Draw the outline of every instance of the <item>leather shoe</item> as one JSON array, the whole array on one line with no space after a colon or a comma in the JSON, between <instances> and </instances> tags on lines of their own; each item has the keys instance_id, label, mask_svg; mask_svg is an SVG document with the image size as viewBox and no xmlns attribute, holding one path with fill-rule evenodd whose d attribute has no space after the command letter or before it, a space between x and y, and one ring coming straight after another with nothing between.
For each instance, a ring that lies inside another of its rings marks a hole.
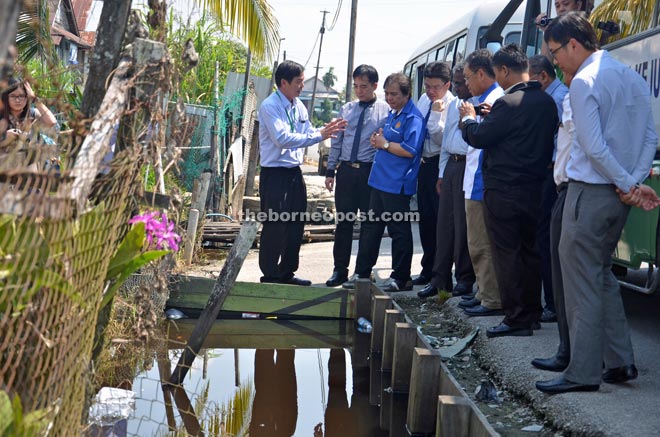
<instances>
[{"instance_id":1,"label":"leather shoe","mask_svg":"<svg viewBox=\"0 0 660 437\"><path fill-rule=\"evenodd\" d=\"M632 380L637 378L638 374L638 370L634 364L630 365L616 368L608 369L603 373L602 378L604 382L613 384L616 383L620 383Z\"/></svg>"},{"instance_id":2,"label":"leather shoe","mask_svg":"<svg viewBox=\"0 0 660 437\"><path fill-rule=\"evenodd\" d=\"M552 311L547 309L543 309L543 312L540 319L540 322L545 323L553 323L557 322L557 318L556 313Z\"/></svg>"},{"instance_id":3,"label":"leather shoe","mask_svg":"<svg viewBox=\"0 0 660 437\"><path fill-rule=\"evenodd\" d=\"M379 287L385 292L390 292L409 291L413 289L412 280L408 279L407 281L400 280L390 277Z\"/></svg>"},{"instance_id":4,"label":"leather shoe","mask_svg":"<svg viewBox=\"0 0 660 437\"><path fill-rule=\"evenodd\" d=\"M504 314L503 310L499 309L490 309L479 304L475 306L466 308L464 310L465 314L471 317L488 316L502 315Z\"/></svg>"},{"instance_id":5,"label":"leather shoe","mask_svg":"<svg viewBox=\"0 0 660 437\"><path fill-rule=\"evenodd\" d=\"M421 290L417 293L418 297L422 298L426 298L434 296L438 294L438 288L433 285L429 283Z\"/></svg>"},{"instance_id":6,"label":"leather shoe","mask_svg":"<svg viewBox=\"0 0 660 437\"><path fill-rule=\"evenodd\" d=\"M452 292L452 296L456 297L457 296L461 296L472 293L473 289L473 284L470 283L458 282L454 288Z\"/></svg>"},{"instance_id":7,"label":"leather shoe","mask_svg":"<svg viewBox=\"0 0 660 437\"><path fill-rule=\"evenodd\" d=\"M474 292L472 293L471 293L461 296L461 300L468 300L472 299L476 297L476 293Z\"/></svg>"},{"instance_id":8,"label":"leather shoe","mask_svg":"<svg viewBox=\"0 0 660 437\"><path fill-rule=\"evenodd\" d=\"M498 325L487 329L486 334L488 338L500 337L505 336L532 336L534 331L530 328L511 327L503 322Z\"/></svg>"},{"instance_id":9,"label":"leather shoe","mask_svg":"<svg viewBox=\"0 0 660 437\"><path fill-rule=\"evenodd\" d=\"M340 285L348 280L348 276L346 272L334 271L330 278L326 281L326 286L331 287L335 287Z\"/></svg>"},{"instance_id":10,"label":"leather shoe","mask_svg":"<svg viewBox=\"0 0 660 437\"><path fill-rule=\"evenodd\" d=\"M476 307L476 306L480 305L481 301L480 300L476 298L471 298L473 299L465 300L460 300L462 301L458 303L458 306L465 309L466 308Z\"/></svg>"},{"instance_id":11,"label":"leather shoe","mask_svg":"<svg viewBox=\"0 0 660 437\"><path fill-rule=\"evenodd\" d=\"M531 327L532 330L540 330L542 326L541 327L541 323L537 321L538 322L533 322L530 327Z\"/></svg>"},{"instance_id":12,"label":"leather shoe","mask_svg":"<svg viewBox=\"0 0 660 437\"><path fill-rule=\"evenodd\" d=\"M585 392L592 391L596 391L599 389L599 385L592 385L576 383L568 380L563 375L558 378L546 381L537 381L535 385L537 389L545 393L552 394L557 394L569 392L583 391Z\"/></svg>"},{"instance_id":13,"label":"leather shoe","mask_svg":"<svg viewBox=\"0 0 660 437\"><path fill-rule=\"evenodd\" d=\"M431 277L423 275L420 274L418 277L412 280L412 283L414 286L419 285L424 285L428 284L431 280Z\"/></svg>"},{"instance_id":14,"label":"leather shoe","mask_svg":"<svg viewBox=\"0 0 660 437\"><path fill-rule=\"evenodd\" d=\"M279 281L282 285L283 284L302 286L311 286L312 282L309 280L299 278L295 276L293 276L287 279L282 279Z\"/></svg>"},{"instance_id":15,"label":"leather shoe","mask_svg":"<svg viewBox=\"0 0 660 437\"><path fill-rule=\"evenodd\" d=\"M540 358L536 358L531 361L532 366L538 369L555 372L563 372L567 368L568 364L566 361L559 359L555 356L546 359Z\"/></svg>"}]
</instances>

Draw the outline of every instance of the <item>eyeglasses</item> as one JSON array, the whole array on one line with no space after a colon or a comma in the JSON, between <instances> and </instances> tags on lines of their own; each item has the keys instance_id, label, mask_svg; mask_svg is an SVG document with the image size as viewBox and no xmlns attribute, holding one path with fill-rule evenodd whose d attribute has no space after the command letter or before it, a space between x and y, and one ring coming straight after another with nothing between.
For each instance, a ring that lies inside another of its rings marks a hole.
<instances>
[{"instance_id":1,"label":"eyeglasses","mask_svg":"<svg viewBox=\"0 0 660 437\"><path fill-rule=\"evenodd\" d=\"M454 81L452 82L454 86L464 86L466 82L464 81Z\"/></svg>"},{"instance_id":2,"label":"eyeglasses","mask_svg":"<svg viewBox=\"0 0 660 437\"><path fill-rule=\"evenodd\" d=\"M17 101L21 101L26 99L28 97L25 95L9 95L9 98L14 100Z\"/></svg>"},{"instance_id":3,"label":"eyeglasses","mask_svg":"<svg viewBox=\"0 0 660 437\"><path fill-rule=\"evenodd\" d=\"M439 85L432 85L425 83L424 84L424 88L427 90L438 90L446 86L448 84L446 83Z\"/></svg>"},{"instance_id":4,"label":"eyeglasses","mask_svg":"<svg viewBox=\"0 0 660 437\"><path fill-rule=\"evenodd\" d=\"M557 52L566 46L570 41L567 41L555 49L549 49L550 56L554 59Z\"/></svg>"}]
</instances>

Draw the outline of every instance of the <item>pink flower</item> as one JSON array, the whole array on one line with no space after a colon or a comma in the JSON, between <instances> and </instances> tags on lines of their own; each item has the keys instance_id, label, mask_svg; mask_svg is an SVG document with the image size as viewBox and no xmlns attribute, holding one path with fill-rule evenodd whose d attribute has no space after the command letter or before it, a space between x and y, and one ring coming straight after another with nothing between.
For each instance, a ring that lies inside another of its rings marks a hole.
<instances>
[{"instance_id":1,"label":"pink flower","mask_svg":"<svg viewBox=\"0 0 660 437\"><path fill-rule=\"evenodd\" d=\"M175 223L168 221L166 213L148 212L142 215L138 215L129 220L129 224L141 222L145 222L145 231L148 244L150 245L155 241L156 249L168 249L177 252L179 248L178 244L182 238L174 231Z\"/></svg>"}]
</instances>

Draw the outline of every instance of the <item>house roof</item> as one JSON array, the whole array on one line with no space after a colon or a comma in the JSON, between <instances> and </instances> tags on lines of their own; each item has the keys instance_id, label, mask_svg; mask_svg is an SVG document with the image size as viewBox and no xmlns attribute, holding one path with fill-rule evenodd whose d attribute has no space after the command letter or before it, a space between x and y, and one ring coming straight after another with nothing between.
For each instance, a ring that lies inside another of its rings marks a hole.
<instances>
[{"instance_id":1,"label":"house roof","mask_svg":"<svg viewBox=\"0 0 660 437\"><path fill-rule=\"evenodd\" d=\"M310 100L313 92L313 88L314 80L317 79L317 84L315 96L315 99L319 101L326 99L339 100L339 93L331 87L327 87L323 84L322 80L313 77L304 81L303 88L299 98L304 101Z\"/></svg>"},{"instance_id":2,"label":"house roof","mask_svg":"<svg viewBox=\"0 0 660 437\"><path fill-rule=\"evenodd\" d=\"M51 22L51 28L50 32L55 44L59 44L62 38L73 42L81 48L88 49L92 46L89 42L82 38L79 29L78 23L74 14L73 0L48 0L48 5ZM92 2L87 2L90 7Z\"/></svg>"}]
</instances>

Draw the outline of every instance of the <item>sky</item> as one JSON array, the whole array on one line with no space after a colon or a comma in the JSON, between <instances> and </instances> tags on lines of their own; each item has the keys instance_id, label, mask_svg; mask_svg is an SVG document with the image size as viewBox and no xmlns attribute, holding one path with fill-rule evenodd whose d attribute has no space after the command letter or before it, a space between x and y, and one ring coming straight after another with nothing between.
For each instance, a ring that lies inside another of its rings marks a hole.
<instances>
[{"instance_id":1,"label":"sky","mask_svg":"<svg viewBox=\"0 0 660 437\"><path fill-rule=\"evenodd\" d=\"M488 0L358 0L354 67L364 63L372 65L379 71L380 80L378 94L382 94L382 84L387 75L402 70L408 58L418 46L448 23L468 12L478 4ZM326 10L326 30L322 41L319 75L320 79L332 66L337 77L334 88L341 92L346 84L348 60L348 46L352 0L268 0L279 23L280 37L285 38L281 43L279 60L283 60L284 50L287 58L305 65L305 78L315 76L319 45L317 40L323 17L321 11ZM170 4L184 16L193 13L196 8L191 0L168 0ZM134 3L146 3L146 0L134 0Z\"/></svg>"}]
</instances>

